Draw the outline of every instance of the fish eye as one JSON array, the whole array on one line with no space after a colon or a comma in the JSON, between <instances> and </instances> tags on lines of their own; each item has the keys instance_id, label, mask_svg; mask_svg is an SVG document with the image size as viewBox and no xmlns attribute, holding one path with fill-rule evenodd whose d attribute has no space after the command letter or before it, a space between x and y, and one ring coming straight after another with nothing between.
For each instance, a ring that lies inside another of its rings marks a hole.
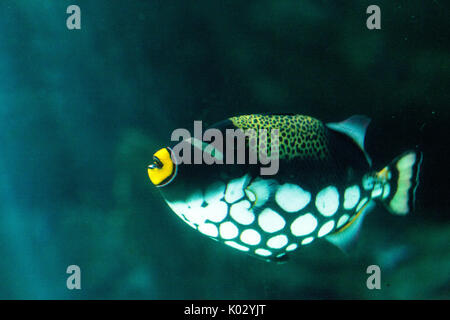
<instances>
[{"instance_id":1,"label":"fish eye","mask_svg":"<svg viewBox=\"0 0 450 320\"><path fill-rule=\"evenodd\" d=\"M163 164L159 158L154 155L153 158L153 164L150 164L148 167L148 168L153 169L161 169L163 166Z\"/></svg>"},{"instance_id":2,"label":"fish eye","mask_svg":"<svg viewBox=\"0 0 450 320\"><path fill-rule=\"evenodd\" d=\"M177 168L176 164L172 161L170 148L162 148L156 152L153 156L153 163L148 166L148 174L151 181L154 185L158 187L162 187L170 183L174 178L176 176Z\"/></svg>"}]
</instances>

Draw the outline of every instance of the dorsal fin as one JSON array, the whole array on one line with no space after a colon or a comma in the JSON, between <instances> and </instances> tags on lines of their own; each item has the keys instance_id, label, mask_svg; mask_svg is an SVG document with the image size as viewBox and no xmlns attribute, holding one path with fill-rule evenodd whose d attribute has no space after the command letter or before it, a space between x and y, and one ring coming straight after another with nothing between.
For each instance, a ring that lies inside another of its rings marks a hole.
<instances>
[{"instance_id":1,"label":"dorsal fin","mask_svg":"<svg viewBox=\"0 0 450 320\"><path fill-rule=\"evenodd\" d=\"M331 129L344 134L351 138L359 147L363 151L366 158L369 164L372 165L372 162L364 147L364 142L367 129L371 121L372 120L368 117L360 115L355 115L341 122L333 123L327 123L326 126Z\"/></svg>"}]
</instances>

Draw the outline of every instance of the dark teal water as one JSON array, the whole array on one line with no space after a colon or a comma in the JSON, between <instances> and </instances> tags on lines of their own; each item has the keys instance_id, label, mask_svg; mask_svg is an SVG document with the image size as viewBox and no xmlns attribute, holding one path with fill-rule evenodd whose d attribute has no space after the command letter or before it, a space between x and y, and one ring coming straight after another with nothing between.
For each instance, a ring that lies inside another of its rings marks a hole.
<instances>
[{"instance_id":1,"label":"dark teal water","mask_svg":"<svg viewBox=\"0 0 450 320\"><path fill-rule=\"evenodd\" d=\"M449 5L444 1L376 1L381 9L381 30L366 29L368 1L155 1L121 1L115 0L75 1L81 8L81 30L66 29L66 9L73 1L3 0L0 5L0 296L5 299L416 299L450 299L450 230L448 184L449 65ZM208 125L233 115L259 112L292 112L315 116L324 121L339 121L353 114L365 114L374 120L367 136L367 148L378 169L406 149L417 146L425 153L416 212L406 217L394 217L382 208L375 209L364 223L356 248L347 256L326 241L319 241L298 251L286 265L269 264L216 243L192 231L171 212L148 180L146 169L155 150L168 143L173 128L192 128L193 120L202 120ZM381 290L366 289L366 268L374 263L381 267ZM81 267L81 290L66 289L66 267L75 264Z\"/></svg>"}]
</instances>

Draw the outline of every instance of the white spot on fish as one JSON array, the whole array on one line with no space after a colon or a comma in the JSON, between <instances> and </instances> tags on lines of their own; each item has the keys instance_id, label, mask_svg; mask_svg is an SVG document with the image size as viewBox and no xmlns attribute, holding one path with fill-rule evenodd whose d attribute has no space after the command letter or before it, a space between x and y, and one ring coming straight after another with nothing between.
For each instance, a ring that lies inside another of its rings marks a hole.
<instances>
[{"instance_id":1,"label":"white spot on fish","mask_svg":"<svg viewBox=\"0 0 450 320\"><path fill-rule=\"evenodd\" d=\"M198 230L202 233L208 236L215 237L216 237L218 236L218 232L217 228L214 224L210 223L207 223L199 225Z\"/></svg>"},{"instance_id":2,"label":"white spot on fish","mask_svg":"<svg viewBox=\"0 0 450 320\"><path fill-rule=\"evenodd\" d=\"M220 234L220 236L224 239L232 239L236 237L237 237L239 232L237 227L231 222L228 221L221 224L219 228Z\"/></svg>"},{"instance_id":3,"label":"white spot on fish","mask_svg":"<svg viewBox=\"0 0 450 320\"><path fill-rule=\"evenodd\" d=\"M308 237L304 239L303 240L301 243L302 245L306 245L310 243L314 240L314 237Z\"/></svg>"},{"instance_id":4,"label":"white spot on fish","mask_svg":"<svg viewBox=\"0 0 450 320\"><path fill-rule=\"evenodd\" d=\"M249 248L239 244L240 243L237 243L233 241L226 241L223 243L227 244L227 245L242 251L249 251Z\"/></svg>"},{"instance_id":5,"label":"white spot on fish","mask_svg":"<svg viewBox=\"0 0 450 320\"><path fill-rule=\"evenodd\" d=\"M345 209L349 210L354 208L357 204L360 198L360 191L359 186L355 185L346 189L344 193L344 203L343 205Z\"/></svg>"},{"instance_id":6,"label":"white spot on fish","mask_svg":"<svg viewBox=\"0 0 450 320\"><path fill-rule=\"evenodd\" d=\"M383 190L383 188L381 184L380 183L376 183L374 186L374 187L371 194L372 198L374 198L378 197L382 194Z\"/></svg>"},{"instance_id":7,"label":"white spot on fish","mask_svg":"<svg viewBox=\"0 0 450 320\"><path fill-rule=\"evenodd\" d=\"M330 186L320 191L318 194L317 193L315 204L319 212L323 215L327 217L331 216L336 213L339 206L339 193L335 186Z\"/></svg>"},{"instance_id":8,"label":"white spot on fish","mask_svg":"<svg viewBox=\"0 0 450 320\"><path fill-rule=\"evenodd\" d=\"M332 219L331 221L326 222L319 230L318 233L318 237L322 237L326 235L332 231L334 227L335 223Z\"/></svg>"},{"instance_id":9,"label":"white spot on fish","mask_svg":"<svg viewBox=\"0 0 450 320\"><path fill-rule=\"evenodd\" d=\"M273 253L271 251L261 248L259 248L255 250L255 253L262 256L269 256Z\"/></svg>"},{"instance_id":10,"label":"white spot on fish","mask_svg":"<svg viewBox=\"0 0 450 320\"><path fill-rule=\"evenodd\" d=\"M337 224L337 228L339 228L345 224L348 220L349 219L349 215L347 214L342 215L339 219Z\"/></svg>"},{"instance_id":11,"label":"white spot on fish","mask_svg":"<svg viewBox=\"0 0 450 320\"><path fill-rule=\"evenodd\" d=\"M288 239L286 235L278 235L271 238L267 241L267 246L274 249L279 249L283 247L288 243Z\"/></svg>"},{"instance_id":12,"label":"white spot on fish","mask_svg":"<svg viewBox=\"0 0 450 320\"><path fill-rule=\"evenodd\" d=\"M358 205L356 209L356 212L359 212L362 207L367 203L368 199L367 197L366 197L362 199Z\"/></svg>"},{"instance_id":13,"label":"white spot on fish","mask_svg":"<svg viewBox=\"0 0 450 320\"><path fill-rule=\"evenodd\" d=\"M233 219L239 223L243 225L247 225L252 223L254 221L255 217L252 211L250 210L249 209L251 205L249 201L245 200L239 202L232 205L230 209L230 214Z\"/></svg>"},{"instance_id":14,"label":"white spot on fish","mask_svg":"<svg viewBox=\"0 0 450 320\"><path fill-rule=\"evenodd\" d=\"M362 185L365 190L369 190L373 188L374 182L374 177L370 175L365 175L362 180Z\"/></svg>"},{"instance_id":15,"label":"white spot on fish","mask_svg":"<svg viewBox=\"0 0 450 320\"><path fill-rule=\"evenodd\" d=\"M294 243L286 247L286 251L295 251L293 250L297 249L298 245Z\"/></svg>"},{"instance_id":16,"label":"white spot on fish","mask_svg":"<svg viewBox=\"0 0 450 320\"><path fill-rule=\"evenodd\" d=\"M240 237L241 241L247 244L252 245L256 245L260 243L261 239L261 237L259 233L253 229L247 229L242 232Z\"/></svg>"},{"instance_id":17,"label":"white spot on fish","mask_svg":"<svg viewBox=\"0 0 450 320\"><path fill-rule=\"evenodd\" d=\"M265 208L260 214L258 218L258 223L261 228L265 231L269 233L272 233L281 230L285 225L285 221L283 217L273 210L269 208Z\"/></svg>"},{"instance_id":18,"label":"white spot on fish","mask_svg":"<svg viewBox=\"0 0 450 320\"><path fill-rule=\"evenodd\" d=\"M275 199L277 203L284 211L289 212L296 212L302 209L309 203L311 198L311 194L300 187L294 184L287 183L279 187L275 195Z\"/></svg>"},{"instance_id":19,"label":"white spot on fish","mask_svg":"<svg viewBox=\"0 0 450 320\"><path fill-rule=\"evenodd\" d=\"M227 213L228 207L226 203L222 201L217 201L219 202L214 202L205 207L204 210L206 213L207 218L212 221L217 223L222 221L223 220L224 220L227 215Z\"/></svg>"},{"instance_id":20,"label":"white spot on fish","mask_svg":"<svg viewBox=\"0 0 450 320\"><path fill-rule=\"evenodd\" d=\"M291 225L291 231L294 236L301 236L309 234L314 231L317 226L317 220L312 214L308 213L306 214L301 216L294 220L292 224Z\"/></svg>"}]
</instances>

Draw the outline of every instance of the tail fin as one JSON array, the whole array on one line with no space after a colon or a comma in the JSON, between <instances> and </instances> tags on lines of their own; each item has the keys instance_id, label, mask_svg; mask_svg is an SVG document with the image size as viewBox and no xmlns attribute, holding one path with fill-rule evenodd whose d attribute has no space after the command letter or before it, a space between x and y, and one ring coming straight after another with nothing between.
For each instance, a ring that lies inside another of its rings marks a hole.
<instances>
[{"instance_id":1,"label":"tail fin","mask_svg":"<svg viewBox=\"0 0 450 320\"><path fill-rule=\"evenodd\" d=\"M397 215L405 215L414 210L415 200L415 194L419 181L419 173L422 160L422 153L415 151L409 151L404 153L395 159L387 166L377 173L377 177L384 182L384 191L381 200L390 212Z\"/></svg>"}]
</instances>

